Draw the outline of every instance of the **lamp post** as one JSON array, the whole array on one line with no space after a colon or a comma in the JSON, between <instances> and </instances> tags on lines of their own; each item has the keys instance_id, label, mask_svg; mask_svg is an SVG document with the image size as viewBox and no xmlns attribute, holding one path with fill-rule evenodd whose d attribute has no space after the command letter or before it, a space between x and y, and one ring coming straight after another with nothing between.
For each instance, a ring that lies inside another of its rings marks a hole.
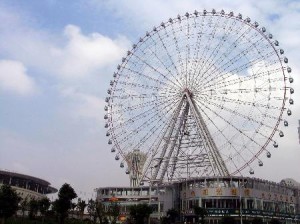
<instances>
[{"instance_id":1,"label":"lamp post","mask_svg":"<svg viewBox=\"0 0 300 224\"><path fill-rule=\"evenodd\" d=\"M240 184L239 188L239 192L240 206L240 224L243 224L243 220L242 207L242 188L245 186L242 184Z\"/></svg>"}]
</instances>

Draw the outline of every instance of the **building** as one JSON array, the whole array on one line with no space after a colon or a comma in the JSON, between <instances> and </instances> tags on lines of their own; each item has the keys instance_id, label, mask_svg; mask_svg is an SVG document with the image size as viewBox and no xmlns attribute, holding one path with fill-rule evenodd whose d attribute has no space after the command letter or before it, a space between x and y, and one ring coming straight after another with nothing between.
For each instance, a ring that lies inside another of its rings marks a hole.
<instances>
[{"instance_id":1,"label":"building","mask_svg":"<svg viewBox=\"0 0 300 224\"><path fill-rule=\"evenodd\" d=\"M235 218L237 222L241 220L250 220L256 217L260 217L267 221L273 218L284 220L284 223L300 223L300 187L293 184L289 184L291 179L286 179L278 183L260 179L247 177L231 177L205 177L190 179L162 186L151 187L147 186L135 187L109 187L97 189L97 200L102 202L106 209L113 203L118 203L121 207L121 215L120 219L123 220L129 215L129 206L134 204L143 203L147 203L154 207L154 213L151 215L152 219L159 219L164 216L169 209L174 208L180 212L180 219L193 223L196 219L193 209L194 206L204 207L208 213L206 219L208 224L217 224L223 216L227 215Z\"/></svg>"},{"instance_id":2,"label":"building","mask_svg":"<svg viewBox=\"0 0 300 224\"><path fill-rule=\"evenodd\" d=\"M8 171L0 170L0 185L5 184L9 185L14 189L15 189L19 196L24 199L27 198L28 200L33 199L39 200L40 199L44 197L48 194L55 193L57 192L57 189L50 186L50 183L45 180L35 177L31 176Z\"/></svg>"}]
</instances>

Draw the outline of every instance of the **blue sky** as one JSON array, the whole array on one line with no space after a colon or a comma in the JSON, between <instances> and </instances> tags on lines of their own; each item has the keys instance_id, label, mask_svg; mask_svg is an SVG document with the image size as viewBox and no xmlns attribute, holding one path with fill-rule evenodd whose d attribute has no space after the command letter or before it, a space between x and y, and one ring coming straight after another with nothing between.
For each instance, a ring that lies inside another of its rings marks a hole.
<instances>
[{"instance_id":1,"label":"blue sky","mask_svg":"<svg viewBox=\"0 0 300 224\"><path fill-rule=\"evenodd\" d=\"M82 197L91 197L94 187L129 184L127 177L114 160L114 156L110 152L105 135L103 115L104 98L114 71L118 63L133 43L148 30L166 20L189 11L215 8L219 10L232 11L248 16L262 24L277 38L289 59L295 81L294 86L296 94L299 90L300 57L299 53L300 41L300 1L226 1L192 0L188 1L172 0L161 1L155 0L136 1L132 0L64 0L28 0L24 1L12 0L0 0L0 7L0 97L0 168L36 176L50 181L54 187L59 187L65 182L69 182ZM290 126L286 132L286 137L280 140L283 147L273 153L272 159L267 161L263 169L256 173L257 177L278 181L287 176L300 181L299 167L300 149L297 138L297 128L300 111L299 104L295 98L295 104L292 109L294 116L289 119ZM274 167L283 167L275 172Z\"/></svg>"}]
</instances>

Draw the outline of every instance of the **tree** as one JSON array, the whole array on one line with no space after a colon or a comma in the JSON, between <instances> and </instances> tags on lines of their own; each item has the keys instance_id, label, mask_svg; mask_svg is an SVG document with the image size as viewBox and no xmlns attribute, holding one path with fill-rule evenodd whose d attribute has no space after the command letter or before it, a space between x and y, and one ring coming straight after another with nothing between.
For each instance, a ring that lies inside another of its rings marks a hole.
<instances>
[{"instance_id":1,"label":"tree","mask_svg":"<svg viewBox=\"0 0 300 224\"><path fill-rule=\"evenodd\" d=\"M106 223L103 221L105 221L104 219L106 218L105 215L104 207L102 203L98 201L95 202L96 210L96 214L99 220L100 224Z\"/></svg>"},{"instance_id":2,"label":"tree","mask_svg":"<svg viewBox=\"0 0 300 224\"><path fill-rule=\"evenodd\" d=\"M235 222L233 217L228 216L224 216L223 218L222 216L221 223L222 224L234 224Z\"/></svg>"},{"instance_id":3,"label":"tree","mask_svg":"<svg viewBox=\"0 0 300 224\"><path fill-rule=\"evenodd\" d=\"M68 215L68 212L71 207L72 203L72 200L77 197L77 195L74 190L69 184L65 183L66 184L63 184L59 191L58 196L58 200L57 198L54 202L54 210L58 213L59 217L59 223L62 224L64 223L65 219Z\"/></svg>"},{"instance_id":4,"label":"tree","mask_svg":"<svg viewBox=\"0 0 300 224\"><path fill-rule=\"evenodd\" d=\"M110 203L108 214L109 212L109 217L112 217L111 223L115 224L120 213L120 205L116 202L111 202L111 205Z\"/></svg>"},{"instance_id":5,"label":"tree","mask_svg":"<svg viewBox=\"0 0 300 224\"><path fill-rule=\"evenodd\" d=\"M42 198L42 199L38 201L38 205L39 209L40 212L43 217L42 218L42 223L44 223L44 219L46 214L49 209L50 205L50 200L46 197Z\"/></svg>"},{"instance_id":6,"label":"tree","mask_svg":"<svg viewBox=\"0 0 300 224\"><path fill-rule=\"evenodd\" d=\"M204 224L204 220L207 215L207 213L206 209L198 206L194 206L194 214L197 216L198 222L200 217L201 218L201 222L199 223Z\"/></svg>"},{"instance_id":7,"label":"tree","mask_svg":"<svg viewBox=\"0 0 300 224\"><path fill-rule=\"evenodd\" d=\"M252 224L263 224L263 222L262 218L259 218L257 217L252 220Z\"/></svg>"},{"instance_id":8,"label":"tree","mask_svg":"<svg viewBox=\"0 0 300 224\"><path fill-rule=\"evenodd\" d=\"M15 213L18 209L18 204L20 200L20 199L16 192L8 185L2 185L0 188L0 219L2 224L4 224L7 218L8 218L15 214Z\"/></svg>"},{"instance_id":9,"label":"tree","mask_svg":"<svg viewBox=\"0 0 300 224\"><path fill-rule=\"evenodd\" d=\"M137 204L139 205L134 205L130 207L130 215L133 219L136 224L145 223L146 223L146 221L149 217L150 215L153 211L152 207L147 204Z\"/></svg>"},{"instance_id":10,"label":"tree","mask_svg":"<svg viewBox=\"0 0 300 224\"><path fill-rule=\"evenodd\" d=\"M280 223L282 222L277 219L271 219L270 224L282 224Z\"/></svg>"},{"instance_id":11,"label":"tree","mask_svg":"<svg viewBox=\"0 0 300 224\"><path fill-rule=\"evenodd\" d=\"M167 212L167 217L168 221L172 222L170 223L175 223L175 222L177 218L178 216L179 218L179 212L175 209L169 209Z\"/></svg>"},{"instance_id":12,"label":"tree","mask_svg":"<svg viewBox=\"0 0 300 224\"><path fill-rule=\"evenodd\" d=\"M33 200L32 198L29 202L29 217L32 219L34 219L39 209L39 205L37 200L33 198Z\"/></svg>"},{"instance_id":13,"label":"tree","mask_svg":"<svg viewBox=\"0 0 300 224\"><path fill-rule=\"evenodd\" d=\"M96 213L96 202L92 199L91 198L88 202L87 206L87 210L91 220L93 220L93 223L96 223L96 216L97 218Z\"/></svg>"},{"instance_id":14,"label":"tree","mask_svg":"<svg viewBox=\"0 0 300 224\"><path fill-rule=\"evenodd\" d=\"M22 212L22 217L24 220L25 215L25 211L28 211L29 204L28 200L28 196L26 197L21 201L20 205L20 209Z\"/></svg>"},{"instance_id":15,"label":"tree","mask_svg":"<svg viewBox=\"0 0 300 224\"><path fill-rule=\"evenodd\" d=\"M81 221L83 218L85 208L87 205L85 201L80 199L79 197L77 204L77 207L79 210Z\"/></svg>"}]
</instances>

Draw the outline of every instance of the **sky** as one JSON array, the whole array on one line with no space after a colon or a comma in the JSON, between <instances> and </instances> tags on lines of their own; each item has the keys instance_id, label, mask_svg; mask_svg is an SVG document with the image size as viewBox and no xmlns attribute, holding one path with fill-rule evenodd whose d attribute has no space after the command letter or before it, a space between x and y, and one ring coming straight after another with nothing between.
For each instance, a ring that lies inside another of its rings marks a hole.
<instances>
[{"instance_id":1,"label":"sky","mask_svg":"<svg viewBox=\"0 0 300 224\"><path fill-rule=\"evenodd\" d=\"M221 0L160 0L45 0L0 0L0 169L12 171L39 177L48 181L57 189L65 182L71 184L80 198L89 198L95 196L94 188L109 186L129 186L128 176L115 160L108 144L103 119L106 93L113 73L121 59L136 41L149 30L172 17L189 12L215 9L219 12L222 8L226 12L233 11L258 22L267 28L279 42L289 60L289 64L293 71L295 93L294 97L295 103L291 108L293 115L288 118L289 126L285 131L285 137L278 140L280 147L272 152L272 158L264 162L264 167L256 171L255 177L267 179L278 182L287 176L300 182L300 146L297 133L298 121L300 117L299 94L300 88L300 53L300 2L288 0L243 1Z\"/></svg>"}]
</instances>

